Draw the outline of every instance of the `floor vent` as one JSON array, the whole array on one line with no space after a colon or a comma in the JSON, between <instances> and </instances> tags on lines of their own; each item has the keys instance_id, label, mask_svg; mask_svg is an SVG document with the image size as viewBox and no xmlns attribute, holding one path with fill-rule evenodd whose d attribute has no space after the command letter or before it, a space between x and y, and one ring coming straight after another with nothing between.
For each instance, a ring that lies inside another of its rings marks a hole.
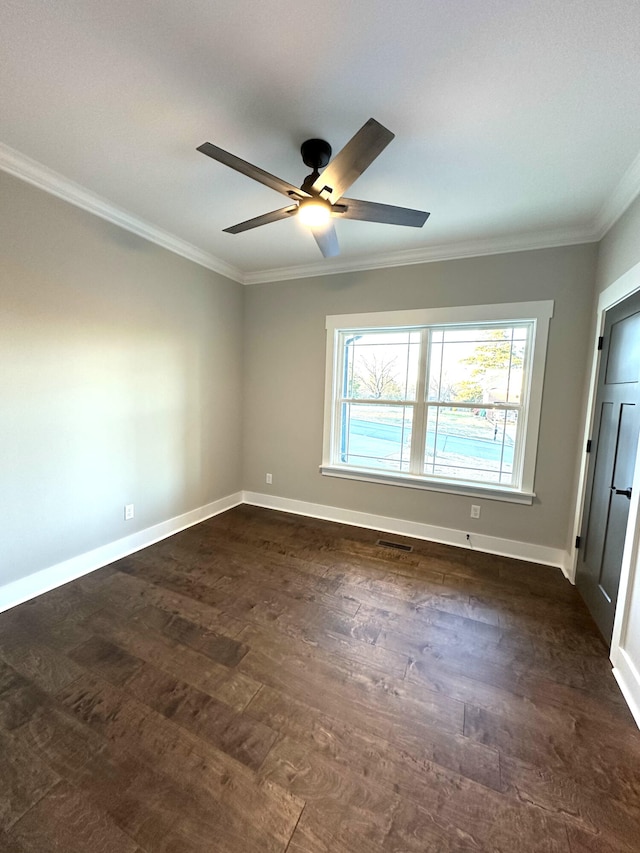
<instances>
[{"instance_id":1,"label":"floor vent","mask_svg":"<svg viewBox=\"0 0 640 853\"><path fill-rule=\"evenodd\" d=\"M413 546L381 539L378 539L376 543L378 546L402 551L407 552L413 552Z\"/></svg>"}]
</instances>

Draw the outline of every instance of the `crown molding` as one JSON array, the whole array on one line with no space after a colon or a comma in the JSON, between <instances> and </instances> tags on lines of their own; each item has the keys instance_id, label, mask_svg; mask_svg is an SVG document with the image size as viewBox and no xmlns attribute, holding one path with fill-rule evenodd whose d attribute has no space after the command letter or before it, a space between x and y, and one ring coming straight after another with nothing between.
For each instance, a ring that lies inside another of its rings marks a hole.
<instances>
[{"instance_id":1,"label":"crown molding","mask_svg":"<svg viewBox=\"0 0 640 853\"><path fill-rule=\"evenodd\" d=\"M444 261L596 242L602 238L640 194L640 154L636 157L592 222L582 226L440 244L409 250L372 255L365 258L326 260L310 264L246 272L136 216L6 145L0 142L0 169L74 205L185 258L241 284L248 285Z\"/></svg>"},{"instance_id":2,"label":"crown molding","mask_svg":"<svg viewBox=\"0 0 640 853\"><path fill-rule=\"evenodd\" d=\"M624 173L614 190L606 200L595 218L594 229L598 240L602 239L611 228L640 194L640 152L635 159Z\"/></svg>"},{"instance_id":3,"label":"crown molding","mask_svg":"<svg viewBox=\"0 0 640 853\"><path fill-rule=\"evenodd\" d=\"M436 262L491 255L596 242L597 238L591 227L577 227L553 230L531 234L512 235L431 246L417 249L379 254L365 259L343 259L315 262L311 264L245 273L243 278L246 285L250 285L318 276Z\"/></svg>"},{"instance_id":4,"label":"crown molding","mask_svg":"<svg viewBox=\"0 0 640 853\"><path fill-rule=\"evenodd\" d=\"M74 205L170 251L237 282L244 283L244 277L240 270L197 247L113 204L106 199L88 190L63 176L4 144L0 142L0 169L42 190Z\"/></svg>"}]
</instances>

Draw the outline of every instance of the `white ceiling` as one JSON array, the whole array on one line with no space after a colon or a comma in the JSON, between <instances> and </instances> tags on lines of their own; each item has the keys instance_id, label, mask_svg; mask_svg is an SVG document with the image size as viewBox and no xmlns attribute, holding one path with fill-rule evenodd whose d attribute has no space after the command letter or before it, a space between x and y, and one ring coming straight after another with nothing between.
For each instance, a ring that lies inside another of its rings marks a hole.
<instances>
[{"instance_id":1,"label":"white ceiling","mask_svg":"<svg viewBox=\"0 0 640 853\"><path fill-rule=\"evenodd\" d=\"M125 210L136 224L141 220L199 249L203 260L247 281L301 273L388 263L395 258L418 259L595 239L638 190L640 138L640 4L635 0L333 0L98 0L4 0L0 38L0 165L17 173L40 172L40 184L72 182L107 201L96 204ZM295 220L285 220L237 236L221 233L226 226L283 206L281 195L197 153L196 146L208 140L299 186L308 171L300 159L299 144L308 137L326 137L336 153L370 116L391 129L397 137L348 192L357 198L430 210L432 215L422 230L350 221L336 223L342 252L339 260L323 260L313 240Z\"/></svg>"}]
</instances>

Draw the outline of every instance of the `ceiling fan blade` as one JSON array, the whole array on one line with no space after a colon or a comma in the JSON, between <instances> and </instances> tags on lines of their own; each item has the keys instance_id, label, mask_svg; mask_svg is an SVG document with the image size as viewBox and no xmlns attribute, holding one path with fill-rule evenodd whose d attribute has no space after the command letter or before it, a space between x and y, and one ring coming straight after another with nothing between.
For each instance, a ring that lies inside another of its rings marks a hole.
<instances>
[{"instance_id":1,"label":"ceiling fan blade","mask_svg":"<svg viewBox=\"0 0 640 853\"><path fill-rule=\"evenodd\" d=\"M337 256L339 253L339 248L337 236L333 223L329 222L326 226L310 229L324 257L328 258Z\"/></svg>"},{"instance_id":2,"label":"ceiling fan blade","mask_svg":"<svg viewBox=\"0 0 640 853\"><path fill-rule=\"evenodd\" d=\"M233 234L239 233L286 218L297 213L298 205L293 205L270 212L222 230L225 232Z\"/></svg>"},{"instance_id":3,"label":"ceiling fan blade","mask_svg":"<svg viewBox=\"0 0 640 853\"><path fill-rule=\"evenodd\" d=\"M287 196L293 199L299 199L309 197L308 193L291 184L206 141L196 149L215 160Z\"/></svg>"},{"instance_id":4,"label":"ceiling fan blade","mask_svg":"<svg viewBox=\"0 0 640 853\"><path fill-rule=\"evenodd\" d=\"M394 138L394 134L371 117L334 158L313 184L313 191L320 193L332 203L336 202Z\"/></svg>"},{"instance_id":5,"label":"ceiling fan blade","mask_svg":"<svg viewBox=\"0 0 640 853\"><path fill-rule=\"evenodd\" d=\"M342 197L338 203L332 207L332 212L337 216L342 218L390 224L417 227L422 227L429 216L429 212L353 199Z\"/></svg>"}]
</instances>

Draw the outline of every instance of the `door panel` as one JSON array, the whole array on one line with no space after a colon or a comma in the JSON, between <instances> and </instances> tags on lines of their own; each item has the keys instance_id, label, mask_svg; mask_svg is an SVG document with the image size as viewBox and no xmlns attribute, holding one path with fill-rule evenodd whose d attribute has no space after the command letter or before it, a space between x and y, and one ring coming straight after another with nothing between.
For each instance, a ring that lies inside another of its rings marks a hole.
<instances>
[{"instance_id":1,"label":"door panel","mask_svg":"<svg viewBox=\"0 0 640 853\"><path fill-rule=\"evenodd\" d=\"M638 436L638 427L636 415L636 406L624 403L620 408L619 429L613 481L610 491L611 494L606 543L603 557L599 584L606 597L611 601L616 600L620 576L620 569L629 510L629 496L615 493L617 487L620 491L630 488L632 482Z\"/></svg>"},{"instance_id":2,"label":"door panel","mask_svg":"<svg viewBox=\"0 0 640 853\"><path fill-rule=\"evenodd\" d=\"M603 403L600 410L600 420L595 447L592 451L593 461L597 462L594 475L586 531L583 537L585 562L595 567L600 564L604 548L610 502L610 473L615 456L616 434L616 424L614 414L614 407L612 403Z\"/></svg>"},{"instance_id":3,"label":"door panel","mask_svg":"<svg viewBox=\"0 0 640 853\"><path fill-rule=\"evenodd\" d=\"M640 294L635 294L606 313L595 407L594 429L581 536L582 545L578 565L576 583L606 641L610 643L613 626L630 501L629 490L632 482L640 424Z\"/></svg>"},{"instance_id":4,"label":"door panel","mask_svg":"<svg viewBox=\"0 0 640 853\"><path fill-rule=\"evenodd\" d=\"M629 508L629 501L626 497L612 493L610 510L608 519L607 534L598 583L600 590L605 596L609 603L616 603L620 573Z\"/></svg>"},{"instance_id":5,"label":"door panel","mask_svg":"<svg viewBox=\"0 0 640 853\"><path fill-rule=\"evenodd\" d=\"M610 335L610 353L607 361L606 376L606 384L613 384L637 381L637 366L640 361L640 314L636 314L612 325Z\"/></svg>"},{"instance_id":6,"label":"door panel","mask_svg":"<svg viewBox=\"0 0 640 853\"><path fill-rule=\"evenodd\" d=\"M620 408L618 443L615 461L613 484L619 489L631 488L635 465L635 457L638 439L636 408L635 404L623 403Z\"/></svg>"}]
</instances>

